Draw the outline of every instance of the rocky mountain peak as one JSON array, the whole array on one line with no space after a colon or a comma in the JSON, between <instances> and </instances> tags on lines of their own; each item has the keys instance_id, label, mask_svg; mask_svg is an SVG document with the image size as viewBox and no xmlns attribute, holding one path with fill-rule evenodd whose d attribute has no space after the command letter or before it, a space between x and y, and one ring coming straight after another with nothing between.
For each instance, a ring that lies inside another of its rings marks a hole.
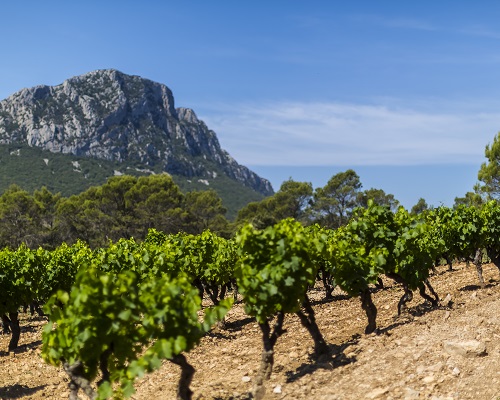
<instances>
[{"instance_id":1,"label":"rocky mountain peak","mask_svg":"<svg viewBox=\"0 0 500 400\"><path fill-rule=\"evenodd\" d=\"M198 119L194 111L188 108L175 108L173 93L167 86L133 75L128 75L113 69L95 71L71 78L56 86L43 85L21 90L0 103L0 144L21 143L51 151L120 162L129 161L149 167L161 167L163 171L188 177L213 177L220 172L263 194L268 195L273 193L270 183L238 163L225 151L221 148L215 133Z\"/></svg>"}]
</instances>

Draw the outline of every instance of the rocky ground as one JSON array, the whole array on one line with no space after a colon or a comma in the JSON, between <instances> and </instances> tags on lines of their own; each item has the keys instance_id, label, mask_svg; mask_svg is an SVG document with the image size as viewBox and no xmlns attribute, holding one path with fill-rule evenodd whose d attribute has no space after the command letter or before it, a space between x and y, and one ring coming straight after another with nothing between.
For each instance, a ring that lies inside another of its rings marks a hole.
<instances>
[{"instance_id":1,"label":"rocky ground","mask_svg":"<svg viewBox=\"0 0 500 400\"><path fill-rule=\"evenodd\" d=\"M386 280L386 288L374 294L374 301L379 311L377 334L364 335L365 318L358 299L348 299L339 292L335 292L336 298L333 302L322 302L323 293L318 289L311 292L318 324L331 349L332 357L319 362L312 359L312 340L295 315L285 318L286 333L278 339L273 374L267 385L266 399L340 400L345 399L450 399L500 400L500 278L498 270L492 265L483 266L487 288L479 289L475 268L460 264L449 272L442 266L430 280L443 301L438 308L431 309L417 293L404 316L397 317L397 303L403 289ZM197 369L192 385L194 399L226 400L247 399L260 364L261 336L257 324L245 315L241 304L237 304L228 314L226 329L218 329L203 339L200 345L188 355L188 360ZM22 315L22 332L19 351L10 354L6 352L9 336L0 336L0 399L68 399L67 378L62 369L46 365L40 357L41 330L45 322ZM180 369L166 361L162 368L138 381L133 399L174 399Z\"/></svg>"}]
</instances>

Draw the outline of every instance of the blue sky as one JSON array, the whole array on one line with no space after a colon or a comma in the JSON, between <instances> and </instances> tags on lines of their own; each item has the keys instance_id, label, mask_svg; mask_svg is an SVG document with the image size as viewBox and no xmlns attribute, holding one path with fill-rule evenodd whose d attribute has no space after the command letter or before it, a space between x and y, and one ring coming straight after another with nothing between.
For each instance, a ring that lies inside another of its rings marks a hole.
<instances>
[{"instance_id":1,"label":"blue sky","mask_svg":"<svg viewBox=\"0 0 500 400\"><path fill-rule=\"evenodd\" d=\"M422 196L431 205L452 205L454 198L472 189L487 146L500 129L500 3L492 1L465 2L453 1L284 1L99 1L74 2L48 1L5 2L0 15L0 33L3 37L0 70L0 100L23 88L40 84L57 85L70 77L98 69L113 68L166 84L173 91L176 105L191 108L216 132L222 147L237 160L271 181L276 191L287 178L312 182L314 187L323 186L333 174L351 168L357 171L365 189L376 187L391 193L409 209Z\"/></svg>"}]
</instances>

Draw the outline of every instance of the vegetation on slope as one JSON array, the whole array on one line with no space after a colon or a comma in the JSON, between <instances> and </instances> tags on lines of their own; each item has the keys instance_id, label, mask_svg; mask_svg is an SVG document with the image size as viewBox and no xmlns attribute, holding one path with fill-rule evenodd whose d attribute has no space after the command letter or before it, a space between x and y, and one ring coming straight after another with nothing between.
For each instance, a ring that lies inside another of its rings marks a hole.
<instances>
[{"instance_id":1,"label":"vegetation on slope","mask_svg":"<svg viewBox=\"0 0 500 400\"><path fill-rule=\"evenodd\" d=\"M59 193L64 197L78 194L93 186L103 185L112 176L125 174L137 177L163 173L159 168L146 169L142 166L127 162L122 163L75 156L67 154L55 153L27 146L13 145L0 145L0 193L5 192L10 185L15 184L29 192L46 187L51 193ZM250 202L262 200L263 195L229 178L222 173L213 178L208 178L201 180L194 178L190 180L184 176L172 175L173 180L184 192L214 189L221 198L227 210L227 216L230 220L235 217L237 211Z\"/></svg>"}]
</instances>

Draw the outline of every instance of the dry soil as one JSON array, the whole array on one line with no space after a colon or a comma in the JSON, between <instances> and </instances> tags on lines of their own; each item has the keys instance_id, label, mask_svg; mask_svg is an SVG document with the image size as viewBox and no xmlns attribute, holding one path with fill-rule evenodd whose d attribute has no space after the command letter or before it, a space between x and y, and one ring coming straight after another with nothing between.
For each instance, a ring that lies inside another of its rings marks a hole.
<instances>
[{"instance_id":1,"label":"dry soil","mask_svg":"<svg viewBox=\"0 0 500 400\"><path fill-rule=\"evenodd\" d=\"M275 350L275 363L271 378L266 385L266 399L346 400L351 399L450 399L500 400L500 278L498 269L489 264L484 266L486 289L479 288L475 268L460 264L450 271L440 266L430 280L442 300L439 307L433 309L416 293L405 314L397 317L397 302L402 293L400 286L386 280L384 289L374 293L373 298L379 312L377 319L379 329L377 333L368 335L363 334L366 320L358 299L345 297L341 291L335 291L335 300L323 302L323 292L319 286L311 292L318 324L331 350L331 357L320 362L312 358L312 340L295 315L285 317L286 333L278 339ZM254 320L245 315L242 304L236 304L226 317L226 328L213 330L187 357L196 370L192 385L193 399L228 400L247 399L258 371L262 346L260 329ZM21 314L22 331L19 348L15 353L7 354L8 335L0 335L0 399L68 399L67 377L62 369L47 365L40 358L41 331L46 321ZM166 361L161 369L137 381L135 399L175 399L179 368Z\"/></svg>"}]
</instances>

